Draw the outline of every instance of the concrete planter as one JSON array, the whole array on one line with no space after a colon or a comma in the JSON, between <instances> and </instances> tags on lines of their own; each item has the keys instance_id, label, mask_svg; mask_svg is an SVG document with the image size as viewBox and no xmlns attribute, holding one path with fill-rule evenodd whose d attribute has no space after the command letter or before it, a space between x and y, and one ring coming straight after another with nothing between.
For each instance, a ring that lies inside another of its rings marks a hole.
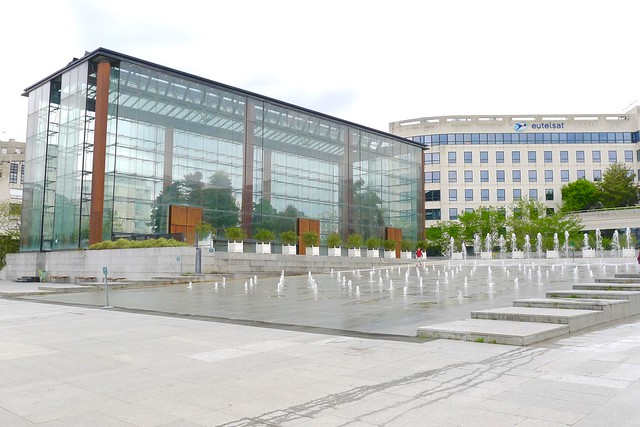
<instances>
[{"instance_id":1,"label":"concrete planter","mask_svg":"<svg viewBox=\"0 0 640 427\"><path fill-rule=\"evenodd\" d=\"M396 259L396 251L394 250L385 250L384 253L384 258L387 259Z\"/></svg>"},{"instance_id":2,"label":"concrete planter","mask_svg":"<svg viewBox=\"0 0 640 427\"><path fill-rule=\"evenodd\" d=\"M480 255L480 259L483 260L491 260L492 258L493 253L491 252L481 252Z\"/></svg>"},{"instance_id":3,"label":"concrete planter","mask_svg":"<svg viewBox=\"0 0 640 427\"><path fill-rule=\"evenodd\" d=\"M341 247L338 247L334 248L328 248L328 256L331 256L338 257L342 255L342 249Z\"/></svg>"},{"instance_id":4,"label":"concrete planter","mask_svg":"<svg viewBox=\"0 0 640 427\"><path fill-rule=\"evenodd\" d=\"M512 259L524 259L524 252L522 251L513 251L512 254Z\"/></svg>"},{"instance_id":5,"label":"concrete planter","mask_svg":"<svg viewBox=\"0 0 640 427\"><path fill-rule=\"evenodd\" d=\"M296 245L282 245L282 254L285 255L296 255Z\"/></svg>"},{"instance_id":6,"label":"concrete planter","mask_svg":"<svg viewBox=\"0 0 640 427\"><path fill-rule=\"evenodd\" d=\"M635 249L627 248L623 248L622 251L622 257L625 258L635 258L636 256L636 254Z\"/></svg>"},{"instance_id":7,"label":"concrete planter","mask_svg":"<svg viewBox=\"0 0 640 427\"><path fill-rule=\"evenodd\" d=\"M271 244L269 243L256 243L256 253L259 254L270 254L271 252Z\"/></svg>"},{"instance_id":8,"label":"concrete planter","mask_svg":"<svg viewBox=\"0 0 640 427\"><path fill-rule=\"evenodd\" d=\"M233 253L242 253L243 251L243 242L228 242L228 252Z\"/></svg>"},{"instance_id":9,"label":"concrete planter","mask_svg":"<svg viewBox=\"0 0 640 427\"><path fill-rule=\"evenodd\" d=\"M463 259L463 255L462 252L453 252L451 256L451 259L454 260L461 260Z\"/></svg>"},{"instance_id":10,"label":"concrete planter","mask_svg":"<svg viewBox=\"0 0 640 427\"><path fill-rule=\"evenodd\" d=\"M349 248L348 251L348 256L351 257L361 257L361 249L359 248Z\"/></svg>"},{"instance_id":11,"label":"concrete planter","mask_svg":"<svg viewBox=\"0 0 640 427\"><path fill-rule=\"evenodd\" d=\"M548 250L546 253L546 258L549 259L558 259L559 257L559 253L558 251Z\"/></svg>"},{"instance_id":12,"label":"concrete planter","mask_svg":"<svg viewBox=\"0 0 640 427\"><path fill-rule=\"evenodd\" d=\"M367 249L367 258L378 258L379 256L379 249Z\"/></svg>"},{"instance_id":13,"label":"concrete planter","mask_svg":"<svg viewBox=\"0 0 640 427\"><path fill-rule=\"evenodd\" d=\"M402 251L401 254L401 259L412 259L413 257L413 253L410 251Z\"/></svg>"},{"instance_id":14,"label":"concrete planter","mask_svg":"<svg viewBox=\"0 0 640 427\"><path fill-rule=\"evenodd\" d=\"M319 247L316 246L306 247L306 255L311 256L319 256Z\"/></svg>"},{"instance_id":15,"label":"concrete planter","mask_svg":"<svg viewBox=\"0 0 640 427\"><path fill-rule=\"evenodd\" d=\"M595 249L583 249L582 254L584 259L585 258L595 258Z\"/></svg>"}]
</instances>

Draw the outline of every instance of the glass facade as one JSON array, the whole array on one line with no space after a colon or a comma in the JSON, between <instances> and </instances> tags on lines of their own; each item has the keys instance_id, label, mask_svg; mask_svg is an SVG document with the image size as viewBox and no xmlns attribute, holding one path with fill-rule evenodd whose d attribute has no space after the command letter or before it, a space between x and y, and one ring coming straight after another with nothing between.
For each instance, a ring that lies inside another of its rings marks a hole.
<instances>
[{"instance_id":1,"label":"glass facade","mask_svg":"<svg viewBox=\"0 0 640 427\"><path fill-rule=\"evenodd\" d=\"M423 158L422 147L393 136L150 64L117 55L110 59L110 73L104 196L103 239L136 234L167 234L168 206L177 204L203 208L203 221L218 229L239 225L251 232L264 227L277 233L294 229L297 217L320 219L322 237L334 231L345 237L353 232L382 238L384 227L400 227L406 239L417 239L422 228ZM21 251L85 248L88 244L97 77L97 62L90 56L29 90L29 115L23 209Z\"/></svg>"}]
</instances>

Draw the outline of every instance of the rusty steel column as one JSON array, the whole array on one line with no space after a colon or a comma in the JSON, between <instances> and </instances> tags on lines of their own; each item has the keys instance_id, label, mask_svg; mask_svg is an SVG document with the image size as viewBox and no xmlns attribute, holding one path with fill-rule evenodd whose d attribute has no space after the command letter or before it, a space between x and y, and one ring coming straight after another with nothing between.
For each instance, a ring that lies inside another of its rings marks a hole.
<instances>
[{"instance_id":1,"label":"rusty steel column","mask_svg":"<svg viewBox=\"0 0 640 427\"><path fill-rule=\"evenodd\" d=\"M105 59L98 63L97 74L96 95L95 118L93 162L92 171L91 198L89 236L89 245L101 242L103 231L104 191L107 130L109 88L110 80L110 63Z\"/></svg>"},{"instance_id":2,"label":"rusty steel column","mask_svg":"<svg viewBox=\"0 0 640 427\"><path fill-rule=\"evenodd\" d=\"M241 208L241 225L248 237L252 236L253 229L252 225L253 219L253 196L254 188L253 184L254 162L254 148L255 138L254 134L256 117L255 116L255 103L249 97L246 102L245 127L245 133L243 155L243 180Z\"/></svg>"}]
</instances>

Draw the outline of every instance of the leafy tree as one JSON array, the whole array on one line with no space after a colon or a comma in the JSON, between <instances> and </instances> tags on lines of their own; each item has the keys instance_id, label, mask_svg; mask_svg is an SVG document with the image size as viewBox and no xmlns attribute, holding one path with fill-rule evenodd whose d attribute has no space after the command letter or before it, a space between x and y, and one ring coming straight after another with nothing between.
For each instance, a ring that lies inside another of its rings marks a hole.
<instances>
[{"instance_id":1,"label":"leafy tree","mask_svg":"<svg viewBox=\"0 0 640 427\"><path fill-rule=\"evenodd\" d=\"M359 179L353 183L353 204L354 208L353 217L353 224L357 224L361 233L365 239L377 233L385 224L382 206L382 200L371 186L365 186L365 180Z\"/></svg>"},{"instance_id":2,"label":"leafy tree","mask_svg":"<svg viewBox=\"0 0 640 427\"><path fill-rule=\"evenodd\" d=\"M561 209L564 212L571 212L585 210L593 208L599 205L601 196L597 186L592 182L585 179L581 179L562 186L561 191L563 203Z\"/></svg>"},{"instance_id":3,"label":"leafy tree","mask_svg":"<svg viewBox=\"0 0 640 427\"><path fill-rule=\"evenodd\" d=\"M634 182L636 176L633 170L621 163L614 163L605 171L601 180L596 185L600 193L600 197L603 207L607 208L632 206L637 204L640 199L640 186Z\"/></svg>"},{"instance_id":4,"label":"leafy tree","mask_svg":"<svg viewBox=\"0 0 640 427\"><path fill-rule=\"evenodd\" d=\"M0 203L0 270L6 266L6 255L9 253L16 253L19 251L20 237L21 204L13 204L7 201Z\"/></svg>"},{"instance_id":5,"label":"leafy tree","mask_svg":"<svg viewBox=\"0 0 640 427\"><path fill-rule=\"evenodd\" d=\"M500 233L505 234L506 220L505 210L489 206L487 207L481 207L473 211L466 212L459 216L459 222L461 223L463 231L462 236L465 241L473 241L474 234L478 234L484 239L489 234L496 243Z\"/></svg>"}]
</instances>

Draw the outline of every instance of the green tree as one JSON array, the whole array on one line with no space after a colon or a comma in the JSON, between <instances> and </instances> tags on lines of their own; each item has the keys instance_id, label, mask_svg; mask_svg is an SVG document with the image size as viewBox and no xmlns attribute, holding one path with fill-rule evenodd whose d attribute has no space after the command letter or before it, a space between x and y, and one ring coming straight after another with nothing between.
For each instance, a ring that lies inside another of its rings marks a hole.
<instances>
[{"instance_id":1,"label":"green tree","mask_svg":"<svg viewBox=\"0 0 640 427\"><path fill-rule=\"evenodd\" d=\"M6 255L9 253L16 253L19 251L20 235L21 204L13 204L7 201L0 203L0 270L6 266Z\"/></svg>"},{"instance_id":2,"label":"green tree","mask_svg":"<svg viewBox=\"0 0 640 427\"><path fill-rule=\"evenodd\" d=\"M370 186L365 186L365 180L359 179L353 183L353 224L357 225L358 229L365 239L373 235L381 234L381 229L385 224L382 206L382 200L374 189Z\"/></svg>"},{"instance_id":3,"label":"green tree","mask_svg":"<svg viewBox=\"0 0 640 427\"><path fill-rule=\"evenodd\" d=\"M639 202L640 198L640 186L634 182L636 176L632 169L621 163L613 163L603 174L602 180L596 183L596 185L600 193L600 197L603 207L607 208L633 206Z\"/></svg>"},{"instance_id":4,"label":"green tree","mask_svg":"<svg viewBox=\"0 0 640 427\"><path fill-rule=\"evenodd\" d=\"M571 212L591 209L599 205L601 194L597 186L592 182L585 179L580 179L565 185L561 187L562 201L563 201L561 209L564 212Z\"/></svg>"},{"instance_id":5,"label":"green tree","mask_svg":"<svg viewBox=\"0 0 640 427\"><path fill-rule=\"evenodd\" d=\"M239 212L239 208L233 196L233 189L231 181L226 173L219 171L211 176L206 186L200 188L200 201L199 205L203 207L203 221L209 223L215 228L224 228L234 226L238 224Z\"/></svg>"},{"instance_id":6,"label":"green tree","mask_svg":"<svg viewBox=\"0 0 640 427\"><path fill-rule=\"evenodd\" d=\"M505 210L490 206L486 207L483 206L473 211L466 212L459 216L459 222L461 223L463 231L462 236L465 241L472 241L474 234L479 234L483 239L489 234L494 242L497 242L498 236L506 232L506 217Z\"/></svg>"}]
</instances>

